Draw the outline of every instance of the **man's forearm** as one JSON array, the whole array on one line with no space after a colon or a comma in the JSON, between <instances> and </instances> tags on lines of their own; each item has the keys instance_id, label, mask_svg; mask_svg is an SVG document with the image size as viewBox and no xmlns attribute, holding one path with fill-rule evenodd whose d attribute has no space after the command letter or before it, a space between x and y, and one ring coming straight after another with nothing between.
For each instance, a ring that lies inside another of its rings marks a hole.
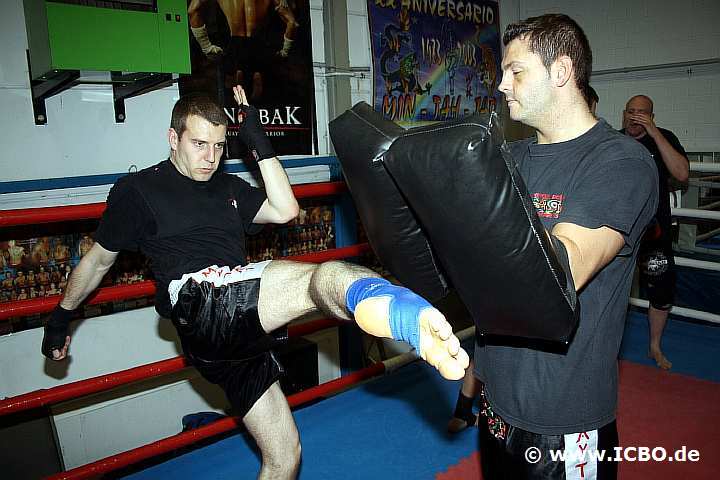
<instances>
[{"instance_id":1,"label":"man's forearm","mask_svg":"<svg viewBox=\"0 0 720 480\"><path fill-rule=\"evenodd\" d=\"M277 157L273 157L259 162L260 171L262 176L269 204L272 208L281 217L279 223L284 223L296 217L299 211L299 207L291 186L286 172Z\"/></svg>"},{"instance_id":2,"label":"man's forearm","mask_svg":"<svg viewBox=\"0 0 720 480\"><path fill-rule=\"evenodd\" d=\"M233 89L236 100L241 110L242 122L238 132L240 138L248 147L251 155L258 163L265 187L267 200L261 207L254 220L257 223L286 223L297 216L299 208L290 185L288 177L277 156L260 120L258 109L248 104L244 90L238 85Z\"/></svg>"},{"instance_id":3,"label":"man's forearm","mask_svg":"<svg viewBox=\"0 0 720 480\"><path fill-rule=\"evenodd\" d=\"M624 243L622 236L617 232L607 227L602 227L594 229L590 229L567 223L559 223L554 227L551 235L561 242L565 248L572 277L576 291L580 290L606 265L619 253Z\"/></svg>"},{"instance_id":4,"label":"man's forearm","mask_svg":"<svg viewBox=\"0 0 720 480\"><path fill-rule=\"evenodd\" d=\"M74 310L96 289L109 269L111 265L102 265L90 256L85 256L81 261L73 270L69 278L65 293L60 303L61 307L67 310Z\"/></svg>"},{"instance_id":5,"label":"man's forearm","mask_svg":"<svg viewBox=\"0 0 720 480\"><path fill-rule=\"evenodd\" d=\"M676 179L681 182L687 181L689 174L689 166L688 159L676 150L661 133L654 139L662 157L662 159L671 175Z\"/></svg>"}]
</instances>

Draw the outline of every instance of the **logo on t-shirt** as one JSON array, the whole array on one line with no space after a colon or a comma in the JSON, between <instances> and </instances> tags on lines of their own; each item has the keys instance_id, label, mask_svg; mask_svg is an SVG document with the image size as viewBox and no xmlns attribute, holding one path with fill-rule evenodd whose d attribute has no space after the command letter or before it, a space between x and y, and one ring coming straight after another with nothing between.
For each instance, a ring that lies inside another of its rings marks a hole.
<instances>
[{"instance_id":1,"label":"logo on t-shirt","mask_svg":"<svg viewBox=\"0 0 720 480\"><path fill-rule=\"evenodd\" d=\"M237 201L233 198L229 198L228 201L229 204L237 210L238 206L237 205Z\"/></svg>"},{"instance_id":2,"label":"logo on t-shirt","mask_svg":"<svg viewBox=\"0 0 720 480\"><path fill-rule=\"evenodd\" d=\"M546 218L558 218L562 210L564 195L562 194L558 194L538 193L536 192L531 195L532 200L539 216Z\"/></svg>"}]
</instances>

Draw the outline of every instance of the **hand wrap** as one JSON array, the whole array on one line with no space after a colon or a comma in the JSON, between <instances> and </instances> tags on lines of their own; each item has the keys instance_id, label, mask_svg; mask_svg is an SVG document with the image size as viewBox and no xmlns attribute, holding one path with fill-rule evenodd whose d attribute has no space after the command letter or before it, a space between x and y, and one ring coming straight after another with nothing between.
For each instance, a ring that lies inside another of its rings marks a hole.
<instances>
[{"instance_id":1,"label":"hand wrap","mask_svg":"<svg viewBox=\"0 0 720 480\"><path fill-rule=\"evenodd\" d=\"M276 155L270 141L266 135L260 120L257 108L251 105L241 105L239 110L244 120L240 123L239 138L243 141L250 151L254 159L258 162L265 159L275 157Z\"/></svg>"},{"instance_id":2,"label":"hand wrap","mask_svg":"<svg viewBox=\"0 0 720 480\"><path fill-rule=\"evenodd\" d=\"M44 333L41 350L43 354L50 359L54 359L52 352L54 350L62 350L65 344L69 331L69 324L74 312L63 308L58 304L52 312L46 322L44 329Z\"/></svg>"}]
</instances>

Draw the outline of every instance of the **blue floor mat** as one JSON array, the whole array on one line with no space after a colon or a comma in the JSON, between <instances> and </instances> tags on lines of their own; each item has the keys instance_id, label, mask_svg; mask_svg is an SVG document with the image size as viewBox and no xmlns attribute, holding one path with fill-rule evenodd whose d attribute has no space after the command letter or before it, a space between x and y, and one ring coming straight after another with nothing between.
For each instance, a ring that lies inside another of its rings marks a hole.
<instances>
[{"instance_id":1,"label":"blue floor mat","mask_svg":"<svg viewBox=\"0 0 720 480\"><path fill-rule=\"evenodd\" d=\"M454 407L460 382L445 381L431 368L422 363L415 363L387 376L294 412L303 445L303 463L299 479L430 479L477 451L476 430L470 429L453 436L446 433L445 428ZM255 478L260 464L252 442L240 433L125 477L133 479L222 479ZM720 326L696 324L670 318L662 343L666 353L673 363L673 372L685 374L720 382L720 373L716 361L720 356ZM630 311L628 316L620 357L633 362L654 365L647 357L647 319L644 313Z\"/></svg>"},{"instance_id":2,"label":"blue floor mat","mask_svg":"<svg viewBox=\"0 0 720 480\"><path fill-rule=\"evenodd\" d=\"M720 357L720 325L696 323L686 320L670 315L662 340L663 351L667 358L673 363L672 372L688 375L717 382L720 382L720 367L717 361ZM655 362L647 357L649 337L647 317L644 312L630 311L627 317L625 331L620 352L620 358L637 363L654 366Z\"/></svg>"},{"instance_id":3,"label":"blue floor mat","mask_svg":"<svg viewBox=\"0 0 720 480\"><path fill-rule=\"evenodd\" d=\"M444 381L435 370L421 363L413 363L392 374L311 406L294 412L303 445L303 462L299 479L432 479L439 472L477 450L477 438L475 429L468 429L454 436L444 432L455 403L460 382ZM236 435L127 477L134 479L220 479L253 478L261 465L245 435Z\"/></svg>"}]
</instances>

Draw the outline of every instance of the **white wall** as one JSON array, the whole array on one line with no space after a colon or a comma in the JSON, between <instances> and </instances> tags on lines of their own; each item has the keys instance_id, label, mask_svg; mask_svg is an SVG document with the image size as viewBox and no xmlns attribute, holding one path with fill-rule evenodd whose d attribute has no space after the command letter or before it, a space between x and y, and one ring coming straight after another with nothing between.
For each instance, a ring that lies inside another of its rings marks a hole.
<instances>
[{"instance_id":1,"label":"white wall","mask_svg":"<svg viewBox=\"0 0 720 480\"><path fill-rule=\"evenodd\" d=\"M27 46L22 0L4 0L0 24L0 96L0 138L4 147L0 159L0 181L23 180L124 172L133 164L141 168L156 162L167 153L166 133L170 108L177 97L177 88L171 87L130 99L126 102L127 118L125 124L115 124L111 88L104 86L78 86L47 100L49 124L41 126L34 125L25 55ZM568 0L500 0L501 26L520 18L550 12L564 12L574 17L586 31L593 47L595 71L673 63L720 57L720 3L716 0L695 0L683 3L669 0L598 0L591 2ZM600 95L599 114L619 128L622 108L629 95L644 92L655 99L657 124L674 130L688 150L720 150L720 72L720 67L705 73L696 68L690 77L683 70L608 76L596 75L592 83ZM322 17L323 0L311 0L313 59L315 63L319 154L329 153ZM370 45L367 27L366 0L347 0L350 66L371 69ZM351 82L353 102L371 100L372 82L370 73L357 72Z\"/></svg>"},{"instance_id":2,"label":"white wall","mask_svg":"<svg viewBox=\"0 0 720 480\"><path fill-rule=\"evenodd\" d=\"M717 25L720 18L720 3L715 0L694 0L683 2L668 0L597 0L590 2L579 2L575 0L516 0L521 18L548 13L564 13L569 15L581 25L590 40L594 55L594 70L602 70L627 66L654 65L720 57L720 30Z\"/></svg>"},{"instance_id":3,"label":"white wall","mask_svg":"<svg viewBox=\"0 0 720 480\"><path fill-rule=\"evenodd\" d=\"M590 2L571 0L499 0L501 32L510 22L545 13L566 13L575 19L586 32L593 50L595 75L591 83L601 97L597 113L617 129L621 127L622 111L626 102L631 96L642 93L653 97L657 124L675 132L688 151L720 151L720 64L713 67L692 67L693 73L689 76L685 68L674 68L610 75L602 74L609 70L634 68L720 58L720 0L696 0L685 2L670 0L597 0ZM351 66L370 67L370 53L367 29L366 0L348 0L348 4ZM372 80L357 81L352 100L371 99Z\"/></svg>"},{"instance_id":4,"label":"white wall","mask_svg":"<svg viewBox=\"0 0 720 480\"><path fill-rule=\"evenodd\" d=\"M54 428L65 467L70 468L86 463L178 433L182 428L181 420L184 415L200 411L221 411L228 406L220 389L200 379L193 368L168 377L147 381L139 394L137 386L120 387L112 391L62 403L52 407ZM174 328L167 319L162 319L149 307L73 323L73 338L70 357L67 361L58 363L47 360L39 352L43 329L34 329L0 337L0 364L5 365L0 376L0 398L10 397L44 388L49 388L174 357L179 355L179 344ZM1 428L0 438L4 442L12 441Z\"/></svg>"},{"instance_id":5,"label":"white wall","mask_svg":"<svg viewBox=\"0 0 720 480\"><path fill-rule=\"evenodd\" d=\"M353 105L360 101L372 102L372 82L370 52L370 44L365 0L347 0L348 22L349 63L351 68L358 68L367 71L359 71L352 74L348 72L340 72L341 75L352 75L351 82L351 101ZM310 0L311 11L313 55L315 78L316 109L318 121L318 131L319 155L326 155L332 151L328 128L327 77L338 73L333 71L334 65L326 65L323 20L323 0Z\"/></svg>"},{"instance_id":6,"label":"white wall","mask_svg":"<svg viewBox=\"0 0 720 480\"><path fill-rule=\"evenodd\" d=\"M126 172L133 163L139 168L152 165L164 157L168 150L166 136L171 108L177 98L177 88L173 86L126 100L126 122L121 124L115 124L111 86L81 85L46 100L48 124L37 127L34 122L26 58L27 41L22 0L3 0L0 18L0 92L0 103L2 110L0 117L0 139L3 145L0 161L1 170L0 181L25 180Z\"/></svg>"},{"instance_id":7,"label":"white wall","mask_svg":"<svg viewBox=\"0 0 720 480\"><path fill-rule=\"evenodd\" d=\"M126 119L124 123L115 123L111 86L99 85L78 85L46 100L48 123L43 126L35 126L26 58L27 41L22 0L3 0L0 21L0 97L0 140L3 146L0 156L0 182L122 173L134 165L139 169L152 165L166 156L168 151L166 134L172 107L179 95L175 85L126 100ZM316 69L316 91L319 134L319 155L328 153L326 90L322 69ZM320 63L324 61L322 29L322 0L311 0L311 12L313 35L313 60Z\"/></svg>"},{"instance_id":8,"label":"white wall","mask_svg":"<svg viewBox=\"0 0 720 480\"><path fill-rule=\"evenodd\" d=\"M600 96L598 114L617 128L621 127L622 111L627 100L635 94L647 94L654 100L657 125L674 131L688 151L720 151L720 65L710 68L692 67L693 73L689 76L685 68L672 68L603 75L604 71L720 58L720 2L716 0L695 0L684 2L669 0L595 0L591 2L579 2L575 0L515 0L508 2L501 0L501 21L506 22L507 17L522 18L548 13L566 13L575 19L585 31L590 41L594 57L592 84ZM507 2L508 10L502 9Z\"/></svg>"},{"instance_id":9,"label":"white wall","mask_svg":"<svg viewBox=\"0 0 720 480\"><path fill-rule=\"evenodd\" d=\"M151 307L90 319L72 324L76 329L73 337L71 357L67 362L57 363L46 360L38 351L42 338L42 329L25 330L15 334L0 336L0 363L14 368L4 368L0 377L0 397L9 397L35 390L54 386L173 357L179 355L176 333L168 320L161 320Z\"/></svg>"},{"instance_id":10,"label":"white wall","mask_svg":"<svg viewBox=\"0 0 720 480\"><path fill-rule=\"evenodd\" d=\"M367 69L368 73L361 73L356 75L351 82L352 96L352 104L362 101L372 103L373 99L372 93L372 70L371 47L368 24L367 13L367 4L365 0L348 0L348 24L349 50L349 59L351 68L358 68Z\"/></svg>"}]
</instances>

